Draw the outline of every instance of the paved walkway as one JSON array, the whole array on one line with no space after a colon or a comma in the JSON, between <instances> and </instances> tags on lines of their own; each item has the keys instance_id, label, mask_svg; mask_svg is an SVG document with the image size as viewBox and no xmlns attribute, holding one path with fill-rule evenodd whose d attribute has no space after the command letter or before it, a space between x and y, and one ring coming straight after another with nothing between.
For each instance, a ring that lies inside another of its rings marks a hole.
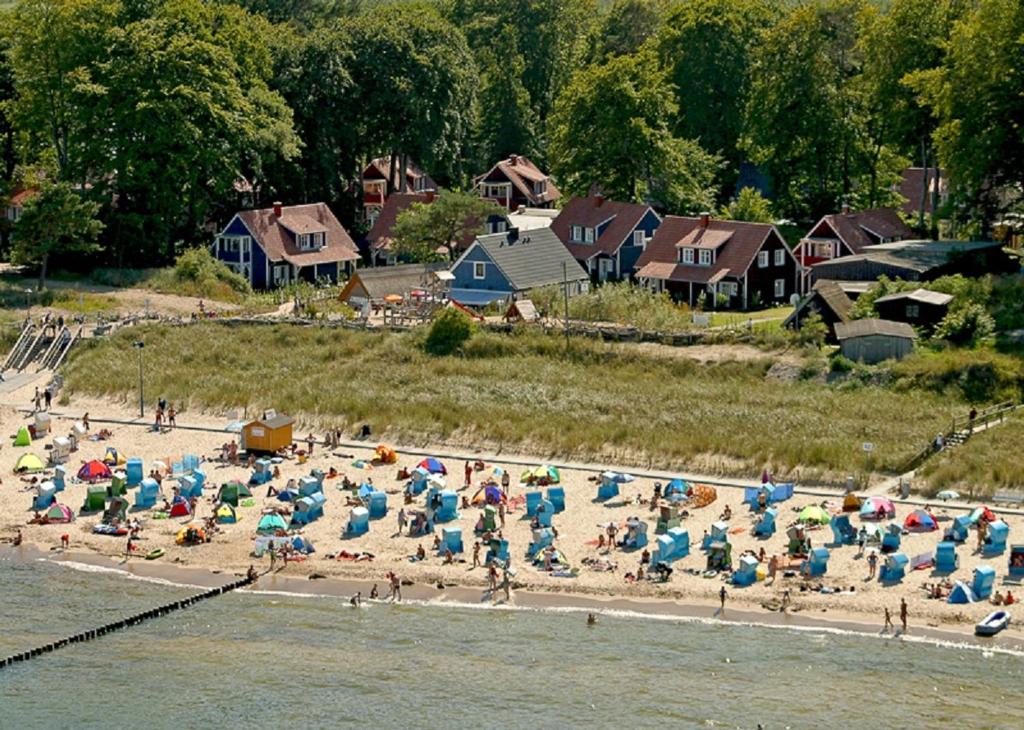
<instances>
[{"instance_id":1,"label":"paved walkway","mask_svg":"<svg viewBox=\"0 0 1024 730\"><path fill-rule=\"evenodd\" d=\"M0 394L5 394L12 393L36 381L40 381L41 385L47 383L50 375L49 371L33 372L20 372L11 370L4 373L4 379L0 384Z\"/></svg>"}]
</instances>

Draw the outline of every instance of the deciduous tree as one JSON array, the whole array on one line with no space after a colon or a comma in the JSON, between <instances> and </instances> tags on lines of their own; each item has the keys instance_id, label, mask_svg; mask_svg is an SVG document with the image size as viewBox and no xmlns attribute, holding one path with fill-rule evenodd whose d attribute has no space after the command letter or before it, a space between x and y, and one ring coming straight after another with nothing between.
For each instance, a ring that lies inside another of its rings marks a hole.
<instances>
[{"instance_id":1,"label":"deciduous tree","mask_svg":"<svg viewBox=\"0 0 1024 730\"><path fill-rule=\"evenodd\" d=\"M413 261L434 261L448 258L454 262L458 252L457 246L471 235L484 233L486 222L489 216L502 214L501 209L494 204L470 192L452 192L443 192L431 203L416 203L399 215L393 230L392 252L399 257Z\"/></svg>"}]
</instances>

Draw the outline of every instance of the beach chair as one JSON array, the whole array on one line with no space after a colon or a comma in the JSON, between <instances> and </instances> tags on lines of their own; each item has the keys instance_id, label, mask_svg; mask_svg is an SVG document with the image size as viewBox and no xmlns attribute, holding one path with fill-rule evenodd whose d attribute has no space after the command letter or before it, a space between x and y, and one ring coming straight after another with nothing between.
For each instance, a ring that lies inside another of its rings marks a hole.
<instances>
[{"instance_id":1,"label":"beach chair","mask_svg":"<svg viewBox=\"0 0 1024 730\"><path fill-rule=\"evenodd\" d=\"M197 467L191 470L190 474L200 489L201 490L206 487L207 479L207 475L205 471L197 466Z\"/></svg>"},{"instance_id":2,"label":"beach chair","mask_svg":"<svg viewBox=\"0 0 1024 730\"><path fill-rule=\"evenodd\" d=\"M554 539L554 532L549 528L540 528L532 530L532 540L527 550L528 557L532 557L540 550L552 544Z\"/></svg>"},{"instance_id":3,"label":"beach chair","mask_svg":"<svg viewBox=\"0 0 1024 730\"><path fill-rule=\"evenodd\" d=\"M1024 578L1024 545L1011 545L1008 563L1008 575L1016 579L1019 578Z\"/></svg>"},{"instance_id":4,"label":"beach chair","mask_svg":"<svg viewBox=\"0 0 1024 730\"><path fill-rule=\"evenodd\" d=\"M991 595L995 584L995 571L991 566L983 565L975 567L972 589L977 599L982 600L988 599Z\"/></svg>"},{"instance_id":5,"label":"beach chair","mask_svg":"<svg viewBox=\"0 0 1024 730\"><path fill-rule=\"evenodd\" d=\"M303 476L298 478L298 491L301 496L311 496L311 495L322 491L321 483L314 478L309 476Z\"/></svg>"},{"instance_id":6,"label":"beach chair","mask_svg":"<svg viewBox=\"0 0 1024 730\"><path fill-rule=\"evenodd\" d=\"M122 471L117 471L112 474L110 486L108 488L108 496L124 496L127 492L127 483L126 474Z\"/></svg>"},{"instance_id":7,"label":"beach chair","mask_svg":"<svg viewBox=\"0 0 1024 730\"><path fill-rule=\"evenodd\" d=\"M618 483L610 480L603 480L599 485L596 499L599 501L606 501L619 496L620 492Z\"/></svg>"},{"instance_id":8,"label":"beach chair","mask_svg":"<svg viewBox=\"0 0 1024 730\"><path fill-rule=\"evenodd\" d=\"M443 527L441 533L441 542L439 548L438 554L443 556L449 550L454 554L459 554L464 551L463 547L462 534L461 528L451 527Z\"/></svg>"},{"instance_id":9,"label":"beach chair","mask_svg":"<svg viewBox=\"0 0 1024 730\"><path fill-rule=\"evenodd\" d=\"M526 508L527 516L532 518L535 514L543 501L543 495L541 491L525 492L526 502Z\"/></svg>"},{"instance_id":10,"label":"beach chair","mask_svg":"<svg viewBox=\"0 0 1024 730\"><path fill-rule=\"evenodd\" d=\"M134 457L127 460L125 466L125 471L128 488L133 488L139 486L143 480L144 476L143 469L143 459Z\"/></svg>"},{"instance_id":11,"label":"beach chair","mask_svg":"<svg viewBox=\"0 0 1024 730\"><path fill-rule=\"evenodd\" d=\"M702 541L702 549L705 550L709 549L712 543L719 542L728 542L728 535L729 523L722 521L718 521L711 525L710 533L705 535Z\"/></svg>"},{"instance_id":12,"label":"beach chair","mask_svg":"<svg viewBox=\"0 0 1024 730\"><path fill-rule=\"evenodd\" d=\"M191 473L199 469L201 461L197 455L187 454L183 456L182 463L184 471Z\"/></svg>"},{"instance_id":13,"label":"beach chair","mask_svg":"<svg viewBox=\"0 0 1024 730\"><path fill-rule=\"evenodd\" d=\"M547 490L547 500L554 506L554 513L562 513L565 509L565 492L563 487L552 487Z\"/></svg>"},{"instance_id":14,"label":"beach chair","mask_svg":"<svg viewBox=\"0 0 1024 730\"><path fill-rule=\"evenodd\" d=\"M769 537L775 533L776 529L776 525L777 509L773 508L768 508L756 524L753 530L754 537Z\"/></svg>"},{"instance_id":15,"label":"beach chair","mask_svg":"<svg viewBox=\"0 0 1024 730\"><path fill-rule=\"evenodd\" d=\"M458 513L457 509L458 503L458 497L455 491L451 490L443 490L439 492L439 504L434 510L432 518L433 522L449 522L458 519Z\"/></svg>"},{"instance_id":16,"label":"beach chair","mask_svg":"<svg viewBox=\"0 0 1024 730\"><path fill-rule=\"evenodd\" d=\"M307 525L317 518L315 500L311 497L301 497L294 502L291 524L295 526Z\"/></svg>"},{"instance_id":17,"label":"beach chair","mask_svg":"<svg viewBox=\"0 0 1024 730\"><path fill-rule=\"evenodd\" d=\"M272 462L267 459L260 459L255 462L254 469L249 481L249 484L262 485L271 480L273 472Z\"/></svg>"},{"instance_id":18,"label":"beach chair","mask_svg":"<svg viewBox=\"0 0 1024 730\"><path fill-rule=\"evenodd\" d=\"M887 526L885 533L882 538L881 549L882 553L892 553L897 552L900 548L901 544L902 528L898 525L894 523Z\"/></svg>"},{"instance_id":19,"label":"beach chair","mask_svg":"<svg viewBox=\"0 0 1024 730\"><path fill-rule=\"evenodd\" d=\"M485 556L485 565L489 565L493 562L497 562L506 565L509 559L508 540L492 540Z\"/></svg>"},{"instance_id":20,"label":"beach chair","mask_svg":"<svg viewBox=\"0 0 1024 730\"><path fill-rule=\"evenodd\" d=\"M1009 529L1008 525L1002 520L997 520L990 523L984 545L983 554L987 556L1002 554L1006 549L1006 545L1008 537Z\"/></svg>"},{"instance_id":21,"label":"beach chair","mask_svg":"<svg viewBox=\"0 0 1024 730\"><path fill-rule=\"evenodd\" d=\"M909 559L904 553L895 553L887 556L879 572L879 581L885 583L899 583L905 576Z\"/></svg>"},{"instance_id":22,"label":"beach chair","mask_svg":"<svg viewBox=\"0 0 1024 730\"><path fill-rule=\"evenodd\" d=\"M370 519L379 519L385 517L387 513L387 496L385 492L375 491L368 496L368 509Z\"/></svg>"},{"instance_id":23,"label":"beach chair","mask_svg":"<svg viewBox=\"0 0 1024 730\"><path fill-rule=\"evenodd\" d=\"M848 514L840 514L831 516L830 524L833 534L833 544L838 545L847 545L854 544L857 540L857 531L852 525Z\"/></svg>"},{"instance_id":24,"label":"beach chair","mask_svg":"<svg viewBox=\"0 0 1024 730\"><path fill-rule=\"evenodd\" d=\"M651 557L651 565L654 566L661 562L670 563L674 560L675 541L667 534L661 535L656 538Z\"/></svg>"},{"instance_id":25,"label":"beach chair","mask_svg":"<svg viewBox=\"0 0 1024 730\"><path fill-rule=\"evenodd\" d=\"M739 565L732 578L732 582L738 586L747 586L751 585L757 581L757 569L759 565L759 561L754 557L749 555L743 555L739 561Z\"/></svg>"},{"instance_id":26,"label":"beach chair","mask_svg":"<svg viewBox=\"0 0 1024 730\"><path fill-rule=\"evenodd\" d=\"M64 491L66 484L66 468L63 466L57 466L54 470L54 476L52 480L57 492L61 492Z\"/></svg>"},{"instance_id":27,"label":"beach chair","mask_svg":"<svg viewBox=\"0 0 1024 730\"><path fill-rule=\"evenodd\" d=\"M354 537L365 534L369 531L369 513L367 509L363 507L354 507L351 512L345 533L345 537Z\"/></svg>"},{"instance_id":28,"label":"beach chair","mask_svg":"<svg viewBox=\"0 0 1024 730\"><path fill-rule=\"evenodd\" d=\"M540 526L544 528L550 528L552 525L552 519L555 512L553 504L548 500L545 499L537 509L536 513L536 517Z\"/></svg>"},{"instance_id":29,"label":"beach chair","mask_svg":"<svg viewBox=\"0 0 1024 730\"><path fill-rule=\"evenodd\" d=\"M666 534L673 542L673 559L677 560L689 555L690 549L690 541L688 531L681 527L676 527L669 530Z\"/></svg>"},{"instance_id":30,"label":"beach chair","mask_svg":"<svg viewBox=\"0 0 1024 730\"><path fill-rule=\"evenodd\" d=\"M187 499L194 497L197 499L202 499L202 487L200 482L192 475L184 475L178 481L180 494Z\"/></svg>"},{"instance_id":31,"label":"beach chair","mask_svg":"<svg viewBox=\"0 0 1024 730\"><path fill-rule=\"evenodd\" d=\"M160 485L153 478L144 478L139 486L139 490L135 493L135 502L134 507L137 509L149 509L155 506L160 493Z\"/></svg>"},{"instance_id":32,"label":"beach chair","mask_svg":"<svg viewBox=\"0 0 1024 730\"><path fill-rule=\"evenodd\" d=\"M829 556L829 551L823 547L813 548L809 557L801 567L801 572L812 577L818 577L824 575L827 571L827 567Z\"/></svg>"},{"instance_id":33,"label":"beach chair","mask_svg":"<svg viewBox=\"0 0 1024 730\"><path fill-rule=\"evenodd\" d=\"M795 487L795 483L782 483L774 485L770 499L771 504L787 500L793 496Z\"/></svg>"},{"instance_id":34,"label":"beach chair","mask_svg":"<svg viewBox=\"0 0 1024 730\"><path fill-rule=\"evenodd\" d=\"M498 523L498 511L496 507L492 505L485 505L476 527L477 532L481 532L496 531Z\"/></svg>"},{"instance_id":35,"label":"beach chair","mask_svg":"<svg viewBox=\"0 0 1024 730\"><path fill-rule=\"evenodd\" d=\"M655 534L664 534L674 527L678 527L680 524L679 509L677 505L673 504L661 505L659 508L659 518L656 525Z\"/></svg>"},{"instance_id":36,"label":"beach chair","mask_svg":"<svg viewBox=\"0 0 1024 730\"><path fill-rule=\"evenodd\" d=\"M642 521L637 520L632 522L627 522L627 528L626 533L621 543L621 547L628 550L640 549L646 547L648 543L647 528L647 523Z\"/></svg>"},{"instance_id":37,"label":"beach chair","mask_svg":"<svg viewBox=\"0 0 1024 730\"><path fill-rule=\"evenodd\" d=\"M47 510L56 500L56 489L52 482L43 482L37 488L37 493L33 500L31 509L37 511Z\"/></svg>"},{"instance_id":38,"label":"beach chair","mask_svg":"<svg viewBox=\"0 0 1024 730\"><path fill-rule=\"evenodd\" d=\"M956 552L956 543L948 541L943 541L937 545L935 553L935 571L945 573L952 573L957 569L959 562Z\"/></svg>"},{"instance_id":39,"label":"beach chair","mask_svg":"<svg viewBox=\"0 0 1024 730\"><path fill-rule=\"evenodd\" d=\"M962 515L955 518L951 527L950 527L946 538L955 542L963 542L967 540L968 536L968 532L972 524L970 515Z\"/></svg>"}]
</instances>

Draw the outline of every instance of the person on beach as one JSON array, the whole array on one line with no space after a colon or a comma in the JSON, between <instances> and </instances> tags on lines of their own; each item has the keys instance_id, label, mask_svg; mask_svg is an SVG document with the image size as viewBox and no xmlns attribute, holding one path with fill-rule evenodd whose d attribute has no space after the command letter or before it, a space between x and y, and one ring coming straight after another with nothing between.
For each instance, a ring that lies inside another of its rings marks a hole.
<instances>
[{"instance_id":1,"label":"person on beach","mask_svg":"<svg viewBox=\"0 0 1024 730\"><path fill-rule=\"evenodd\" d=\"M84 429L87 433L90 430L89 413L85 412L82 417L81 421Z\"/></svg>"},{"instance_id":2,"label":"person on beach","mask_svg":"<svg viewBox=\"0 0 1024 730\"><path fill-rule=\"evenodd\" d=\"M900 608L900 616L902 627L903 633L906 633L908 629L908 607L905 599L901 597Z\"/></svg>"},{"instance_id":3,"label":"person on beach","mask_svg":"<svg viewBox=\"0 0 1024 730\"><path fill-rule=\"evenodd\" d=\"M12 541L13 546L17 547L21 545L23 541L23 536L22 532L19 528L15 537Z\"/></svg>"},{"instance_id":4,"label":"person on beach","mask_svg":"<svg viewBox=\"0 0 1024 730\"><path fill-rule=\"evenodd\" d=\"M357 593L351 597L350 602L351 607L360 607L362 599L361 598L361 592L357 590Z\"/></svg>"},{"instance_id":5,"label":"person on beach","mask_svg":"<svg viewBox=\"0 0 1024 730\"><path fill-rule=\"evenodd\" d=\"M35 389L33 399L33 414L40 410L41 401L41 397L40 392L38 386Z\"/></svg>"},{"instance_id":6,"label":"person on beach","mask_svg":"<svg viewBox=\"0 0 1024 730\"><path fill-rule=\"evenodd\" d=\"M507 498L509 493L510 477L508 471L509 470L505 470L502 475L501 482L502 490L504 494Z\"/></svg>"},{"instance_id":7,"label":"person on beach","mask_svg":"<svg viewBox=\"0 0 1024 730\"><path fill-rule=\"evenodd\" d=\"M45 410L48 411L50 410L52 398L52 394L51 390L48 386L43 393L45 406Z\"/></svg>"},{"instance_id":8,"label":"person on beach","mask_svg":"<svg viewBox=\"0 0 1024 730\"><path fill-rule=\"evenodd\" d=\"M163 417L163 413L162 409L158 407L155 413L155 424L154 429L158 432L162 431Z\"/></svg>"},{"instance_id":9,"label":"person on beach","mask_svg":"<svg viewBox=\"0 0 1024 730\"><path fill-rule=\"evenodd\" d=\"M247 580L249 583L253 583L258 579L258 574L254 566L255 565L250 564L247 573Z\"/></svg>"},{"instance_id":10,"label":"person on beach","mask_svg":"<svg viewBox=\"0 0 1024 730\"><path fill-rule=\"evenodd\" d=\"M505 600L506 602L510 601L510 574L508 568L504 568L502 575L502 580L501 587L505 595Z\"/></svg>"},{"instance_id":11,"label":"person on beach","mask_svg":"<svg viewBox=\"0 0 1024 730\"><path fill-rule=\"evenodd\" d=\"M369 595L370 600L377 600L379 596L378 588L378 584L374 583L371 588Z\"/></svg>"},{"instance_id":12,"label":"person on beach","mask_svg":"<svg viewBox=\"0 0 1024 730\"><path fill-rule=\"evenodd\" d=\"M492 562L488 568L488 585L489 591L493 593L497 586L497 570L495 564Z\"/></svg>"},{"instance_id":13,"label":"person on beach","mask_svg":"<svg viewBox=\"0 0 1024 730\"><path fill-rule=\"evenodd\" d=\"M858 533L858 550L857 557L861 557L864 553L866 545L867 539L867 533L865 527L862 525Z\"/></svg>"},{"instance_id":14,"label":"person on beach","mask_svg":"<svg viewBox=\"0 0 1024 730\"><path fill-rule=\"evenodd\" d=\"M878 560L878 556L876 552L873 551L868 554L868 565L869 569L868 580L874 579L876 572Z\"/></svg>"},{"instance_id":15,"label":"person on beach","mask_svg":"<svg viewBox=\"0 0 1024 730\"><path fill-rule=\"evenodd\" d=\"M306 443L308 448L307 452L310 457L313 456L315 443L315 436L311 433L307 435Z\"/></svg>"},{"instance_id":16,"label":"person on beach","mask_svg":"<svg viewBox=\"0 0 1024 730\"><path fill-rule=\"evenodd\" d=\"M615 549L616 539L618 528L614 522L609 522L609 523L606 529L607 535L608 550L611 551Z\"/></svg>"},{"instance_id":17,"label":"person on beach","mask_svg":"<svg viewBox=\"0 0 1024 730\"><path fill-rule=\"evenodd\" d=\"M464 486L467 488L471 487L472 477L473 470L472 465L469 461L466 461L464 467Z\"/></svg>"},{"instance_id":18,"label":"person on beach","mask_svg":"<svg viewBox=\"0 0 1024 730\"><path fill-rule=\"evenodd\" d=\"M168 410L168 425L171 429L175 428L176 424L176 411L172 404Z\"/></svg>"},{"instance_id":19,"label":"person on beach","mask_svg":"<svg viewBox=\"0 0 1024 730\"><path fill-rule=\"evenodd\" d=\"M725 607L727 598L728 598L728 593L724 585L720 589L719 594L721 609L723 612Z\"/></svg>"},{"instance_id":20,"label":"person on beach","mask_svg":"<svg viewBox=\"0 0 1024 730\"><path fill-rule=\"evenodd\" d=\"M269 551L270 566L269 570L272 572L274 571L276 564L276 551L271 544Z\"/></svg>"},{"instance_id":21,"label":"person on beach","mask_svg":"<svg viewBox=\"0 0 1024 730\"><path fill-rule=\"evenodd\" d=\"M785 589L783 593L782 602L780 610L784 612L789 607L791 600L791 594L789 589Z\"/></svg>"},{"instance_id":22,"label":"person on beach","mask_svg":"<svg viewBox=\"0 0 1024 730\"><path fill-rule=\"evenodd\" d=\"M889 609L886 606L884 609L884 620L883 633L895 629Z\"/></svg>"},{"instance_id":23,"label":"person on beach","mask_svg":"<svg viewBox=\"0 0 1024 730\"><path fill-rule=\"evenodd\" d=\"M594 613L588 613L587 622L587 626L592 626L597 624L597 619Z\"/></svg>"},{"instance_id":24,"label":"person on beach","mask_svg":"<svg viewBox=\"0 0 1024 730\"><path fill-rule=\"evenodd\" d=\"M391 600L401 602L401 582L396 573L389 573L390 579L390 592Z\"/></svg>"},{"instance_id":25,"label":"person on beach","mask_svg":"<svg viewBox=\"0 0 1024 730\"><path fill-rule=\"evenodd\" d=\"M472 555L472 562L471 569L478 567L480 564L480 557L481 545L479 541L475 541L474 543Z\"/></svg>"},{"instance_id":26,"label":"person on beach","mask_svg":"<svg viewBox=\"0 0 1024 730\"><path fill-rule=\"evenodd\" d=\"M69 534L65 533L61 535L60 541L62 549L69 549L69 543L70 539Z\"/></svg>"},{"instance_id":27,"label":"person on beach","mask_svg":"<svg viewBox=\"0 0 1024 730\"><path fill-rule=\"evenodd\" d=\"M397 536L401 536L406 526L408 521L407 516L403 507L399 511L397 517L397 523L398 527Z\"/></svg>"}]
</instances>

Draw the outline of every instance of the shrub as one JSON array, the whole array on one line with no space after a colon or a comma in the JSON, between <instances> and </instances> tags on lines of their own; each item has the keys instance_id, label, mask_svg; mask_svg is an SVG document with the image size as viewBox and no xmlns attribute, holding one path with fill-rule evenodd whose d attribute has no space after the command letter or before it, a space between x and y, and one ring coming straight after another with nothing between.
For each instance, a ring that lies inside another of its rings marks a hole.
<instances>
[{"instance_id":1,"label":"shrub","mask_svg":"<svg viewBox=\"0 0 1024 730\"><path fill-rule=\"evenodd\" d=\"M473 334L473 324L467 316L453 308L445 308L438 314L431 325L423 346L424 350L429 354L442 356L452 354L460 349L469 341Z\"/></svg>"},{"instance_id":2,"label":"shrub","mask_svg":"<svg viewBox=\"0 0 1024 730\"><path fill-rule=\"evenodd\" d=\"M828 329L820 316L817 312L811 312L800 325L799 329L795 330L792 334L793 341L797 344L802 345L810 345L820 349L824 344Z\"/></svg>"},{"instance_id":3,"label":"shrub","mask_svg":"<svg viewBox=\"0 0 1024 730\"><path fill-rule=\"evenodd\" d=\"M151 277L147 283L148 287L162 292L227 301L238 302L252 292L249 284L242 276L234 272L224 263L214 258L206 248L194 248L185 251L177 258L174 267L161 270Z\"/></svg>"},{"instance_id":4,"label":"shrub","mask_svg":"<svg viewBox=\"0 0 1024 730\"><path fill-rule=\"evenodd\" d=\"M991 335L995 329L995 323L982 304L974 303L968 303L949 311L937 327L934 334L935 338L945 340L958 345L971 345Z\"/></svg>"},{"instance_id":5,"label":"shrub","mask_svg":"<svg viewBox=\"0 0 1024 730\"><path fill-rule=\"evenodd\" d=\"M855 363L851 360L837 351L830 359L830 371L836 373L849 373L854 369Z\"/></svg>"}]
</instances>

